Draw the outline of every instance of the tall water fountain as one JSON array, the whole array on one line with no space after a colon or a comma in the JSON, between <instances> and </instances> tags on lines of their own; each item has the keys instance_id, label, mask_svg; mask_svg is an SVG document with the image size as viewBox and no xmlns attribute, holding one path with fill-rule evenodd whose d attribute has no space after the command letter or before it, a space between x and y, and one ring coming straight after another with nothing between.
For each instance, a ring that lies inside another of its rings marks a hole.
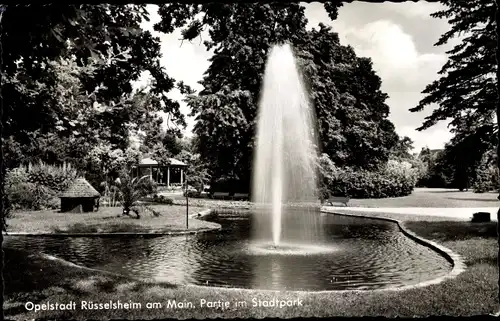
<instances>
[{"instance_id":1,"label":"tall water fountain","mask_svg":"<svg viewBox=\"0 0 500 321\"><path fill-rule=\"evenodd\" d=\"M259 105L255 154L253 166L252 201L258 206L253 225L253 240L261 244L268 244L270 248L287 249L306 246L321 242L322 236L321 222L318 213L318 196L315 160L317 153L314 120L314 113L304 86L290 45L286 44L272 47L266 64L261 97Z\"/></svg>"}]
</instances>

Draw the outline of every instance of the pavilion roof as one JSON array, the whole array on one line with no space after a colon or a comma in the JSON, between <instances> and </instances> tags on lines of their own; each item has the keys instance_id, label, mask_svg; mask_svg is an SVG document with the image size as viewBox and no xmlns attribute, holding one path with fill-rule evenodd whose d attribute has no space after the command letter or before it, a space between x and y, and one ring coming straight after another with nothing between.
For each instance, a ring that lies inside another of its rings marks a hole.
<instances>
[{"instance_id":1,"label":"pavilion roof","mask_svg":"<svg viewBox=\"0 0 500 321\"><path fill-rule=\"evenodd\" d=\"M140 165L145 166L157 166L158 164L158 162L148 157L149 158L145 158L140 161ZM186 166L188 165L183 162L173 158L169 158L170 162L170 165L177 166Z\"/></svg>"}]
</instances>

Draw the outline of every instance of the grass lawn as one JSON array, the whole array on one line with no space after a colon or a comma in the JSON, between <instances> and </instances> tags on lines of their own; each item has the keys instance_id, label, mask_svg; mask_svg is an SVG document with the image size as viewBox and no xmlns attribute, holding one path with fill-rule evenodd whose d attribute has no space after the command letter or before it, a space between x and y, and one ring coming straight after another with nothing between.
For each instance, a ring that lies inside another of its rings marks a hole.
<instances>
[{"instance_id":1,"label":"grass lawn","mask_svg":"<svg viewBox=\"0 0 500 321\"><path fill-rule=\"evenodd\" d=\"M251 291L182 286L174 286L167 284L152 284L145 281L128 279L110 274L92 272L81 268L64 266L62 262L45 260L38 255L29 256L5 249L6 257L4 271L5 288L4 293L4 315L10 319L58 318L65 319L104 319L199 318L276 317L287 318L291 317L362 316L411 317L415 316L444 315L458 316L488 314L498 310L498 272L496 261L498 250L495 227L497 223L473 223L458 221L439 221L434 217L432 221L409 221L404 224L419 235L440 243L464 257L467 265L467 270L455 278L436 285L402 291L376 291L313 293ZM142 309L132 310L80 310L79 305L81 300L100 302L117 301L142 303ZM77 309L73 311L49 311L27 312L23 305L29 301L39 303L50 302L66 303L72 300L77 302ZM279 308L252 307L252 299L302 300L302 306ZM248 305L228 309L212 308L200 308L200 299L211 301L244 301ZM196 307L192 309L166 309L167 301L174 300L192 302ZM161 302L163 307L155 309L145 309L146 302ZM387 214L383 216L399 219L403 217Z\"/></svg>"},{"instance_id":2,"label":"grass lawn","mask_svg":"<svg viewBox=\"0 0 500 321\"><path fill-rule=\"evenodd\" d=\"M52 233L88 233L141 232L145 233L150 232L167 232L186 231L186 206L153 205L149 206L162 214L158 217L154 217L148 212L141 213L141 218L137 219L130 217L117 217L122 211L122 207L101 207L98 212L84 213L79 214L75 213L61 213L55 210L24 212L15 212L12 217L7 220L8 225L7 232ZM217 227L218 225L210 222L189 218L189 231L194 231ZM198 213L206 208L193 206L189 206L189 215Z\"/></svg>"},{"instance_id":3,"label":"grass lawn","mask_svg":"<svg viewBox=\"0 0 500 321\"><path fill-rule=\"evenodd\" d=\"M348 206L355 207L390 208L399 207L432 207L441 208L464 207L470 208L479 207L496 207L500 205L497 192L479 193L473 193L472 190L462 192L452 189L440 189L416 188L412 194L404 197L377 199L351 199Z\"/></svg>"},{"instance_id":4,"label":"grass lawn","mask_svg":"<svg viewBox=\"0 0 500 321\"><path fill-rule=\"evenodd\" d=\"M392 208L405 207L432 207L443 208L464 207L468 208L495 207L500 206L500 202L497 198L498 192L478 193L473 193L472 190L461 192L454 189L441 189L415 188L412 194L404 197L400 197L379 199L351 199L349 203L350 207ZM251 207L252 203L245 201L240 201L218 200L203 198L189 198L189 205L212 208L216 207L235 208L247 208ZM185 199L181 194L174 196L167 196L173 199L175 205L185 205Z\"/></svg>"}]
</instances>

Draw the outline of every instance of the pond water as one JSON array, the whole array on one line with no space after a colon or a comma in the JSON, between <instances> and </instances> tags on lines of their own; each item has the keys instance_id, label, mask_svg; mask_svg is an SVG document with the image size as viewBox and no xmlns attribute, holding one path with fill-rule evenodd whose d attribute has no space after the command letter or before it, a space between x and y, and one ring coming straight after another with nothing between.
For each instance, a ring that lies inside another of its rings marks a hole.
<instances>
[{"instance_id":1,"label":"pond water","mask_svg":"<svg viewBox=\"0 0 500 321\"><path fill-rule=\"evenodd\" d=\"M291 253L274 254L270 251L256 248L250 240L251 227L249 215L227 216L223 215L211 221L219 222L223 227L221 231L196 235L151 237L42 237L8 236L4 238L4 246L19 249L50 254L79 265L137 277L153 278L159 282L273 290L304 290L311 291L326 290L377 289L415 284L445 275L451 270L452 266L445 258L432 250L413 241L402 234L396 224L379 220L348 217L337 215L327 215L320 217L328 236L323 245L295 253L291 246Z\"/></svg>"}]
</instances>

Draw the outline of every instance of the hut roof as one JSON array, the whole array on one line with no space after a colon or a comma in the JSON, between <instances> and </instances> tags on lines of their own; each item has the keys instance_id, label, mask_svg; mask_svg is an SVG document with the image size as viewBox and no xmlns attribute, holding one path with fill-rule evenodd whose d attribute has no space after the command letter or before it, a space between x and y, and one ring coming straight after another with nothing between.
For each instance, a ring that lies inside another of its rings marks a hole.
<instances>
[{"instance_id":1,"label":"hut roof","mask_svg":"<svg viewBox=\"0 0 500 321\"><path fill-rule=\"evenodd\" d=\"M60 198L72 198L99 197L100 193L92 187L92 185L84 178L79 178L75 180L65 192L61 194Z\"/></svg>"},{"instance_id":2,"label":"hut roof","mask_svg":"<svg viewBox=\"0 0 500 321\"><path fill-rule=\"evenodd\" d=\"M140 161L140 165L145 166L154 166L158 165L158 162L150 158L145 158ZM170 158L170 165L177 166L187 166L187 164L183 163L183 162L173 158Z\"/></svg>"}]
</instances>

